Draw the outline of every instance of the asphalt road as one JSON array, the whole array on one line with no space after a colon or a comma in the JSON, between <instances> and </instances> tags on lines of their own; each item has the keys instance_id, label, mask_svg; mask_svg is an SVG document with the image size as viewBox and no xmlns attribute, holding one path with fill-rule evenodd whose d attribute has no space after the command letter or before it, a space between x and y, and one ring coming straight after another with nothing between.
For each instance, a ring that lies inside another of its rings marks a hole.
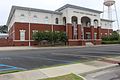
<instances>
[{"instance_id":1,"label":"asphalt road","mask_svg":"<svg viewBox=\"0 0 120 80\"><path fill-rule=\"evenodd\" d=\"M0 51L0 64L3 64L17 67L27 69L41 68L47 66L51 66L61 64L68 64L73 63L77 61L79 61L93 59L99 58L105 56L115 56L119 55L120 57L120 45L115 45L111 46L106 46L96 47L76 48L68 48L62 49L64 48L56 49L45 49L29 50L25 50L21 51L23 50L17 51Z\"/></svg>"},{"instance_id":2,"label":"asphalt road","mask_svg":"<svg viewBox=\"0 0 120 80\"><path fill-rule=\"evenodd\" d=\"M94 73L86 75L85 78L88 80L120 80L120 66L119 66L117 67L116 67L104 70L105 71L101 71Z\"/></svg>"}]
</instances>

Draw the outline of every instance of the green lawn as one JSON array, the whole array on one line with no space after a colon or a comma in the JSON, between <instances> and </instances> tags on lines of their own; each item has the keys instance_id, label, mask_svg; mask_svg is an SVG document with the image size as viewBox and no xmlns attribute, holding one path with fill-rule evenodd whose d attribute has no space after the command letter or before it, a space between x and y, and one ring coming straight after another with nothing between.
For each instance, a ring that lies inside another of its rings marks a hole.
<instances>
[{"instance_id":1,"label":"green lawn","mask_svg":"<svg viewBox=\"0 0 120 80\"><path fill-rule=\"evenodd\" d=\"M39 79L42 80L83 80L83 79L79 77L74 74L68 74L70 75L61 76L53 78L43 79Z\"/></svg>"}]
</instances>

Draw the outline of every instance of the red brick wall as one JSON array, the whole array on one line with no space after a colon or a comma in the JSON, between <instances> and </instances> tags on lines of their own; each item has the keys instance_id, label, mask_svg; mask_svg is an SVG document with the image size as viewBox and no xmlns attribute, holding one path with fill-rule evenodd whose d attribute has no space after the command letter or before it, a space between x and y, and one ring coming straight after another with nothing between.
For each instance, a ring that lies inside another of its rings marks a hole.
<instances>
[{"instance_id":1,"label":"red brick wall","mask_svg":"<svg viewBox=\"0 0 120 80\"><path fill-rule=\"evenodd\" d=\"M68 39L72 39L73 37L73 31L72 24L67 24L67 33Z\"/></svg>"},{"instance_id":2,"label":"red brick wall","mask_svg":"<svg viewBox=\"0 0 120 80\"><path fill-rule=\"evenodd\" d=\"M84 46L85 45L85 41L83 40L69 40L68 43L69 46Z\"/></svg>"},{"instance_id":3,"label":"red brick wall","mask_svg":"<svg viewBox=\"0 0 120 80\"><path fill-rule=\"evenodd\" d=\"M106 36L105 35L106 32L108 35L108 29L101 29L102 36ZM114 31L112 29L109 29L109 34L110 36L110 32L111 33Z\"/></svg>"},{"instance_id":4,"label":"red brick wall","mask_svg":"<svg viewBox=\"0 0 120 80\"><path fill-rule=\"evenodd\" d=\"M14 24L15 26L15 40L20 40L20 30L26 30L25 35L26 33L25 39L28 40L29 40L29 24L27 23L16 23ZM31 38L32 41L32 35L33 31L32 33L33 30L43 31L47 31L45 30L51 31L52 29L52 25L46 24L32 24L31 22L30 27L31 32L30 30ZM65 26L61 25L53 25L54 27L53 26L54 31L65 31L66 27L65 29Z\"/></svg>"},{"instance_id":5,"label":"red brick wall","mask_svg":"<svg viewBox=\"0 0 120 80\"><path fill-rule=\"evenodd\" d=\"M11 46L12 46L12 40L6 39L0 39L0 47Z\"/></svg>"},{"instance_id":6,"label":"red brick wall","mask_svg":"<svg viewBox=\"0 0 120 80\"><path fill-rule=\"evenodd\" d=\"M9 39L13 39L13 32L12 34L13 30L14 28L15 30L15 40L16 40L18 41L14 41L12 45L19 46L28 46L29 34L29 24L27 23L22 23L16 22L15 24L14 22L14 27L12 27L9 31L9 35L10 33ZM33 30L44 31L49 30L47 31L52 31L52 25L50 24L36 24L32 23L30 24L30 28L31 32L30 30L31 39L32 41L32 38ZM63 25L53 25L53 30L56 31L66 31L66 27ZM25 40L28 40L23 42L19 41L20 39L20 30L26 30L25 35Z\"/></svg>"},{"instance_id":7,"label":"red brick wall","mask_svg":"<svg viewBox=\"0 0 120 80\"><path fill-rule=\"evenodd\" d=\"M16 22L15 24L14 22L14 27L11 28L9 32L10 36L9 34L9 39L13 39L13 29L15 29L15 40L19 40L17 41L11 42L11 45L20 46L28 46L29 34L29 30L28 32L29 28L29 24L27 23L22 23ZM32 39L32 34L33 32L31 31L35 30L44 31L49 30L47 31L52 31L52 25L50 24L39 24L31 23L30 25L31 41ZM61 25L53 25L53 30L56 31L66 31L66 27L67 29L67 31L68 39L72 39L73 37L73 29L72 24L67 24L67 26ZM92 36L91 36L93 39L95 31L97 34L98 32L97 37L99 40L102 32L103 35L105 35L105 33L108 33L108 29L104 29L91 27L84 27L84 33L85 35L87 31L88 32L92 33ZM26 30L25 35L26 33L25 39L28 40L23 42L19 41L20 39L20 30ZM83 45L85 41L69 41L70 45ZM81 39L81 25L78 25L78 39ZM100 42L101 41L96 41L95 44L99 44ZM34 45L37 43L35 42L31 42L32 45ZM113 30L111 29L109 31L111 34ZM85 37L86 39L86 34Z\"/></svg>"},{"instance_id":8,"label":"red brick wall","mask_svg":"<svg viewBox=\"0 0 120 80\"><path fill-rule=\"evenodd\" d=\"M62 31L66 32L66 26L62 25L54 25L53 28L54 26L53 30L56 31Z\"/></svg>"}]
</instances>

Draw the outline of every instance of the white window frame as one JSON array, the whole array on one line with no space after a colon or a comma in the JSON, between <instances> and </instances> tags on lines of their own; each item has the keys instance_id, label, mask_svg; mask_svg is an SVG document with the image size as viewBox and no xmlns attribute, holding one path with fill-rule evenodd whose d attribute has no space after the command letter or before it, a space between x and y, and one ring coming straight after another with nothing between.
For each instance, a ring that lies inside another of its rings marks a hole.
<instances>
[{"instance_id":1,"label":"white window frame","mask_svg":"<svg viewBox=\"0 0 120 80\"><path fill-rule=\"evenodd\" d=\"M37 15L34 15L33 18L34 20L38 20L38 19Z\"/></svg>"},{"instance_id":2,"label":"white window frame","mask_svg":"<svg viewBox=\"0 0 120 80\"><path fill-rule=\"evenodd\" d=\"M94 33L94 39L97 39L97 33Z\"/></svg>"},{"instance_id":3,"label":"white window frame","mask_svg":"<svg viewBox=\"0 0 120 80\"><path fill-rule=\"evenodd\" d=\"M45 18L45 23L48 24L49 19L47 15Z\"/></svg>"},{"instance_id":4,"label":"white window frame","mask_svg":"<svg viewBox=\"0 0 120 80\"><path fill-rule=\"evenodd\" d=\"M25 34L26 30L20 30L20 41L25 41Z\"/></svg>"},{"instance_id":5,"label":"white window frame","mask_svg":"<svg viewBox=\"0 0 120 80\"><path fill-rule=\"evenodd\" d=\"M106 36L109 34L105 33Z\"/></svg>"},{"instance_id":6,"label":"white window frame","mask_svg":"<svg viewBox=\"0 0 120 80\"><path fill-rule=\"evenodd\" d=\"M25 18L25 14L21 14L20 17L20 19L24 19Z\"/></svg>"},{"instance_id":7,"label":"white window frame","mask_svg":"<svg viewBox=\"0 0 120 80\"><path fill-rule=\"evenodd\" d=\"M33 34L39 31L37 30L32 30Z\"/></svg>"}]
</instances>

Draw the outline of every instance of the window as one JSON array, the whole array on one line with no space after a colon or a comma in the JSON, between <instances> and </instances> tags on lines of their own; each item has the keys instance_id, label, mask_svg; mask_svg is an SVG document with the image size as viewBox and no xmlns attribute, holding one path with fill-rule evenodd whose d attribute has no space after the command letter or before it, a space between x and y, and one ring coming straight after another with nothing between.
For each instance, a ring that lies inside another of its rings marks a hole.
<instances>
[{"instance_id":1,"label":"window","mask_svg":"<svg viewBox=\"0 0 120 80\"><path fill-rule=\"evenodd\" d=\"M94 33L94 39L97 39L97 33Z\"/></svg>"},{"instance_id":2,"label":"window","mask_svg":"<svg viewBox=\"0 0 120 80\"><path fill-rule=\"evenodd\" d=\"M96 18L94 21L94 26L97 27L98 25L98 20Z\"/></svg>"},{"instance_id":3,"label":"window","mask_svg":"<svg viewBox=\"0 0 120 80\"><path fill-rule=\"evenodd\" d=\"M20 16L21 19L24 19L25 17L24 13L23 15L22 13Z\"/></svg>"},{"instance_id":4,"label":"window","mask_svg":"<svg viewBox=\"0 0 120 80\"><path fill-rule=\"evenodd\" d=\"M46 25L48 22L48 17L46 15L45 20Z\"/></svg>"},{"instance_id":5,"label":"window","mask_svg":"<svg viewBox=\"0 0 120 80\"><path fill-rule=\"evenodd\" d=\"M91 39L91 33L90 32L86 32L86 39Z\"/></svg>"},{"instance_id":6,"label":"window","mask_svg":"<svg viewBox=\"0 0 120 80\"><path fill-rule=\"evenodd\" d=\"M32 30L33 34L39 31L37 30Z\"/></svg>"},{"instance_id":7,"label":"window","mask_svg":"<svg viewBox=\"0 0 120 80\"><path fill-rule=\"evenodd\" d=\"M112 33L109 34L112 35Z\"/></svg>"},{"instance_id":8,"label":"window","mask_svg":"<svg viewBox=\"0 0 120 80\"><path fill-rule=\"evenodd\" d=\"M102 23L100 23L101 25L102 27Z\"/></svg>"},{"instance_id":9,"label":"window","mask_svg":"<svg viewBox=\"0 0 120 80\"><path fill-rule=\"evenodd\" d=\"M33 17L34 20L37 20L38 17L35 15Z\"/></svg>"},{"instance_id":10,"label":"window","mask_svg":"<svg viewBox=\"0 0 120 80\"><path fill-rule=\"evenodd\" d=\"M106 26L107 26L106 22L105 25Z\"/></svg>"},{"instance_id":11,"label":"window","mask_svg":"<svg viewBox=\"0 0 120 80\"><path fill-rule=\"evenodd\" d=\"M20 30L20 41L25 41L25 30Z\"/></svg>"},{"instance_id":12,"label":"window","mask_svg":"<svg viewBox=\"0 0 120 80\"><path fill-rule=\"evenodd\" d=\"M107 35L107 33L104 34Z\"/></svg>"},{"instance_id":13,"label":"window","mask_svg":"<svg viewBox=\"0 0 120 80\"><path fill-rule=\"evenodd\" d=\"M55 20L56 25L57 24L59 24L59 21L57 17Z\"/></svg>"}]
</instances>

